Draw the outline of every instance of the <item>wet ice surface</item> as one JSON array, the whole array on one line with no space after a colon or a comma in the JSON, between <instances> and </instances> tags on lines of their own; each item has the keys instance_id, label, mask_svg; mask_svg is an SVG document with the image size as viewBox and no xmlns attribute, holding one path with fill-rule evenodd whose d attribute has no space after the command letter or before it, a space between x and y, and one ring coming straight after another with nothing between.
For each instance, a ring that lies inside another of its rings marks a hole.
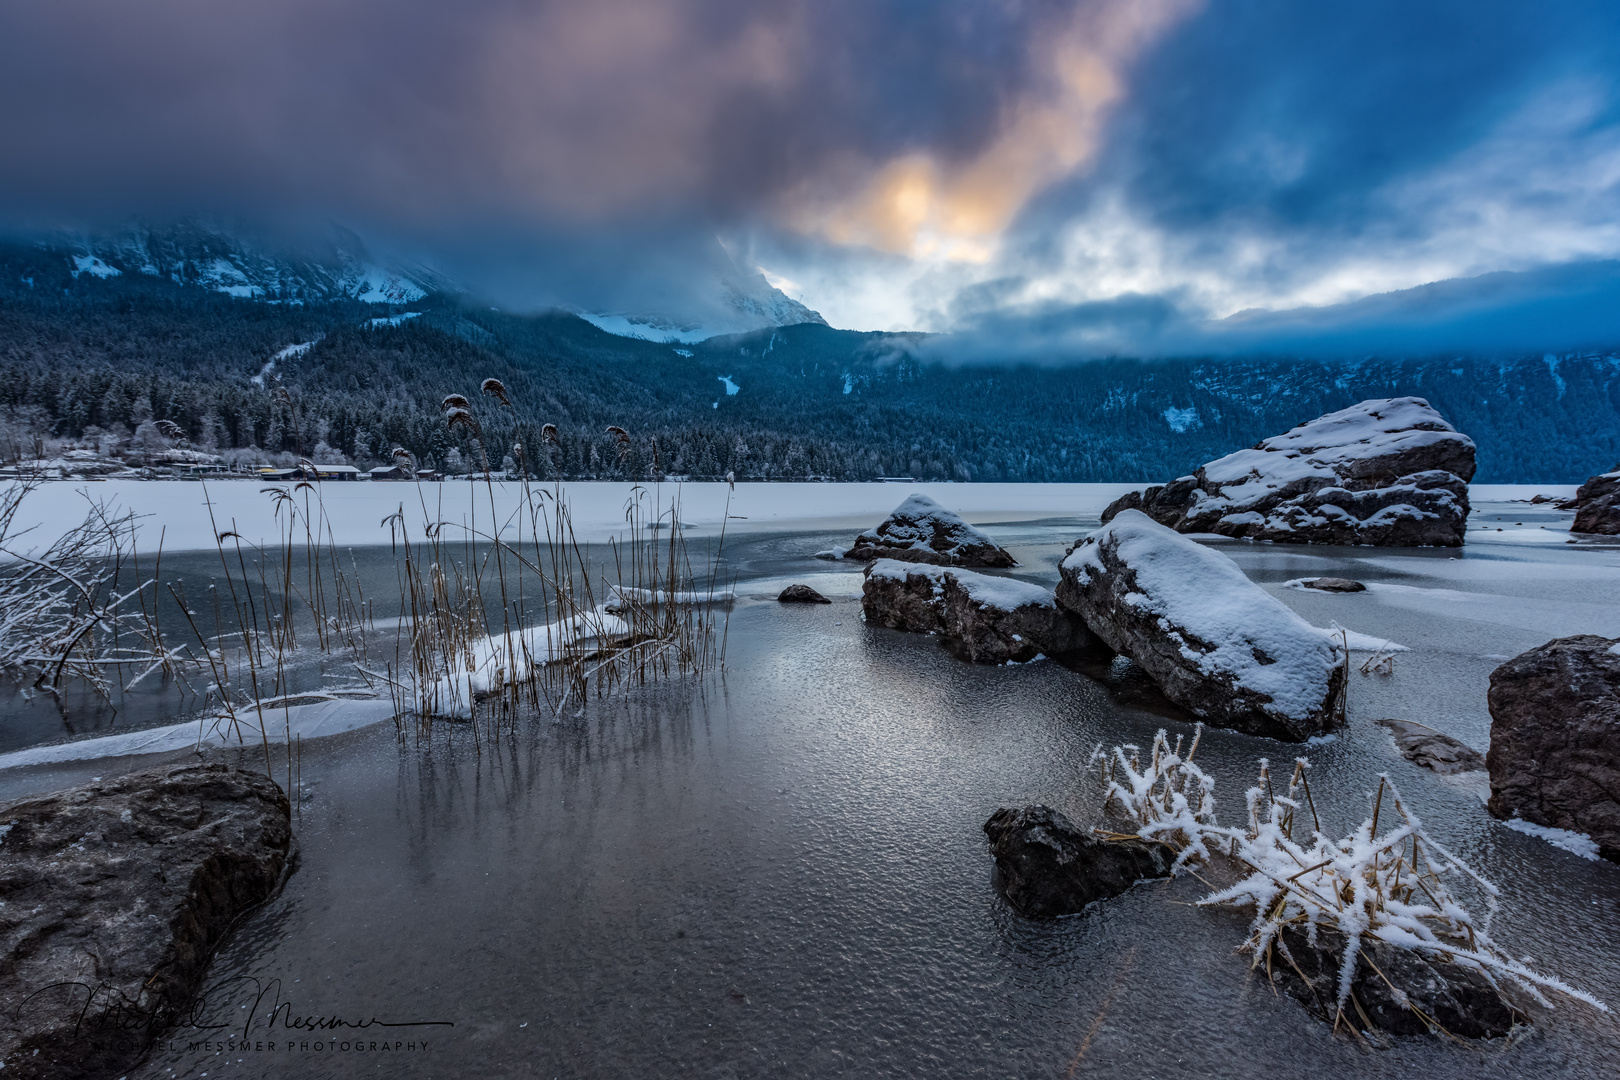
<instances>
[{"instance_id":1,"label":"wet ice surface","mask_svg":"<svg viewBox=\"0 0 1620 1080\"><path fill-rule=\"evenodd\" d=\"M390 724L304 747L299 869L281 896L245 921L217 958L210 978L275 980L297 1015L453 1021L455 1028L368 1029L364 1039L255 1031L276 1050L189 1050L201 1034L179 1031L135 1076L639 1076L1608 1077L1620 1074L1620 1022L1570 1002L1537 1016L1537 1034L1509 1051L1414 1038L1377 1052L1330 1031L1247 969L1244 916L1184 906L1205 891L1195 880L1145 884L1078 917L1032 923L996 897L981 825L995 808L1040 800L1092 821L1098 791L1084 764L1097 743L1148 743L1159 726L1186 733L1190 726L1121 704L1096 682L1050 662L994 668L959 663L929 638L865 626L858 614L859 567L805 558L848 535L818 532L733 539L726 562L739 579L725 678L610 704L476 748L465 732L400 743ZM1402 760L1376 718L1417 719L1485 750L1487 676L1501 660L1562 633L1620 634L1620 546L1542 544L1528 507L1480 506L1475 523L1506 512L1505 532L1474 535L1462 553L1220 544L1255 579L1307 619L1405 643L1391 676L1352 675L1348 733L1304 748L1218 731L1207 736L1199 760L1215 776L1222 819L1236 822L1259 755L1284 763L1307 751L1325 826L1341 833L1365 816L1379 772L1387 772L1436 836L1503 888L1497 938L1541 968L1620 1003L1620 867L1585 860L1489 819L1474 778L1441 778ZM1052 584L1063 546L1092 522L1054 520L988 528L1022 561L1017 576ZM104 762L0 776L0 798L139 763ZM1366 580L1369 592L1338 596L1285 587L1288 580L1325 575ZM833 605L776 605L773 595L791 580L810 581ZM242 1016L239 984L214 996L218 1016ZM369 1048L426 1039L426 1050Z\"/></svg>"}]
</instances>

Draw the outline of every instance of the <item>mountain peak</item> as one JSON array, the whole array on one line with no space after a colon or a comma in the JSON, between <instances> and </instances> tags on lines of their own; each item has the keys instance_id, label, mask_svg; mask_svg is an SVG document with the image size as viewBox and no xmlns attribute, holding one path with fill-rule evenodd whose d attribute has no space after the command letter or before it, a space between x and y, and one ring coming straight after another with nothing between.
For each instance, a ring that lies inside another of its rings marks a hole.
<instances>
[{"instance_id":1,"label":"mountain peak","mask_svg":"<svg viewBox=\"0 0 1620 1080\"><path fill-rule=\"evenodd\" d=\"M75 279L83 272L99 278L121 275L147 275L240 298L276 302L352 299L370 303L405 304L421 300L433 291L458 291L442 277L426 267L374 256L355 232L330 225L321 236L294 241L269 239L255 231L205 219L188 219L156 224L136 220L107 232L60 232L44 239L39 246L62 253Z\"/></svg>"}]
</instances>

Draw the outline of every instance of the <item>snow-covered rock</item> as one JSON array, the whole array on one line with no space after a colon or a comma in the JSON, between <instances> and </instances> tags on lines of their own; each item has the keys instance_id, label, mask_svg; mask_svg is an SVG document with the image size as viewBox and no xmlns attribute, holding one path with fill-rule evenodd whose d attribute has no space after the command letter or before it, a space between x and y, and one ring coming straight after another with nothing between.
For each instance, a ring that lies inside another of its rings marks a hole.
<instances>
[{"instance_id":1,"label":"snow-covered rock","mask_svg":"<svg viewBox=\"0 0 1620 1080\"><path fill-rule=\"evenodd\" d=\"M973 526L926 495L918 493L908 497L876 528L860 534L843 557L862 561L885 558L936 565L1003 568L1016 566L1015 560L986 533Z\"/></svg>"},{"instance_id":2,"label":"snow-covered rock","mask_svg":"<svg viewBox=\"0 0 1620 1080\"><path fill-rule=\"evenodd\" d=\"M1074 548L1062 563L1057 598L1109 647L1130 657L1153 677L1168 699L1211 724L1292 741L1302 741L1337 725L1336 706L1343 689L1344 671L1336 649L1326 636L1250 580L1229 557L1180 535L1137 510L1126 510Z\"/></svg>"},{"instance_id":3,"label":"snow-covered rock","mask_svg":"<svg viewBox=\"0 0 1620 1080\"><path fill-rule=\"evenodd\" d=\"M1620 463L1610 472L1591 477L1577 491L1575 501L1576 516L1571 526L1571 532L1607 535L1620 535Z\"/></svg>"},{"instance_id":4,"label":"snow-covered rock","mask_svg":"<svg viewBox=\"0 0 1620 1080\"><path fill-rule=\"evenodd\" d=\"M1605 858L1620 862L1620 640L1583 635L1552 640L1504 663L1491 674L1487 700L1492 718L1491 739L1487 759L1492 793L1487 807L1493 816L1505 820L1520 818L1533 824L1590 836Z\"/></svg>"},{"instance_id":5,"label":"snow-covered rock","mask_svg":"<svg viewBox=\"0 0 1620 1080\"><path fill-rule=\"evenodd\" d=\"M1105 523L1124 509L1136 509L1177 530L1283 542L1410 546L1461 546L1469 510L1467 483L1475 473L1475 443L1452 427L1422 398L1372 399L1322 417L1202 466L1192 475L1118 499L1102 516Z\"/></svg>"},{"instance_id":6,"label":"snow-covered rock","mask_svg":"<svg viewBox=\"0 0 1620 1080\"><path fill-rule=\"evenodd\" d=\"M863 587L863 610L868 621L907 631L938 634L964 658L977 663L1025 662L1039 654L1056 655L1074 652L1092 645L1095 639L1076 618L1058 606L1052 592L1035 584L956 569L881 559L867 566Z\"/></svg>"}]
</instances>

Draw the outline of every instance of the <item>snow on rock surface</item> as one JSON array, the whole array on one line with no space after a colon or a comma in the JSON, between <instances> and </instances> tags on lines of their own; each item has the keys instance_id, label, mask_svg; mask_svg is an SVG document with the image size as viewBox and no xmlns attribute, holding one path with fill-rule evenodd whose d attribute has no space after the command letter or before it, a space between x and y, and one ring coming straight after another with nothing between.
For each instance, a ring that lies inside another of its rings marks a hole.
<instances>
[{"instance_id":1,"label":"snow on rock surface","mask_svg":"<svg viewBox=\"0 0 1620 1080\"><path fill-rule=\"evenodd\" d=\"M1251 581L1229 557L1180 535L1137 510L1126 510L1074 548L1062 563L1057 602L1076 613L1107 646L1132 658L1154 678L1168 699L1214 725L1299 742L1337 726L1336 706L1343 688L1344 668L1329 637Z\"/></svg>"},{"instance_id":2,"label":"snow on rock surface","mask_svg":"<svg viewBox=\"0 0 1620 1080\"><path fill-rule=\"evenodd\" d=\"M988 535L926 495L915 492L907 498L876 528L860 534L844 557L863 561L886 558L910 562L952 566L1006 568L1017 565L1015 560Z\"/></svg>"},{"instance_id":3,"label":"snow on rock surface","mask_svg":"<svg viewBox=\"0 0 1620 1080\"><path fill-rule=\"evenodd\" d=\"M1571 532L1605 535L1620 535L1620 463L1611 472L1591 477L1577 491L1575 498L1576 516L1571 526Z\"/></svg>"},{"instance_id":4,"label":"snow on rock surface","mask_svg":"<svg viewBox=\"0 0 1620 1080\"><path fill-rule=\"evenodd\" d=\"M1124 509L1137 509L1178 531L1297 543L1362 544L1384 546L1461 546L1469 510L1467 483L1475 473L1475 443L1458 432L1422 398L1369 399L1203 465L1195 474L1121 498L1104 512L1104 523Z\"/></svg>"},{"instance_id":5,"label":"snow on rock surface","mask_svg":"<svg viewBox=\"0 0 1620 1080\"><path fill-rule=\"evenodd\" d=\"M861 595L866 620L896 629L941 635L962 657L976 663L1025 662L1039 655L1060 655L1093 646L1096 640L1074 616L1059 607L1051 591L1030 583L938 566L879 559L867 566Z\"/></svg>"}]
</instances>

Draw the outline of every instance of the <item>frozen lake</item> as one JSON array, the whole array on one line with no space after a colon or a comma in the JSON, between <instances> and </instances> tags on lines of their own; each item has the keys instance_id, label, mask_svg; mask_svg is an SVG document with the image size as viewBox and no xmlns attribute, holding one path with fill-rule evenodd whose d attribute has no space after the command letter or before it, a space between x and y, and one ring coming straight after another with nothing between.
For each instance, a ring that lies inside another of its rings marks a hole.
<instances>
[{"instance_id":1,"label":"frozen lake","mask_svg":"<svg viewBox=\"0 0 1620 1080\"><path fill-rule=\"evenodd\" d=\"M1377 1052L1329 1030L1247 968L1244 915L1186 906L1206 891L1194 880L1145 884L1076 918L1025 921L994 893L982 824L997 807L1047 801L1081 822L1098 820L1099 785L1085 767L1092 748L1192 730L1096 680L1051 662L980 668L957 661L930 638L866 626L860 618L858 568L809 557L874 523L912 488L886 485L739 485L725 567L738 580L725 673L522 723L496 746L442 726L426 741L384 723L304 744L299 870L279 897L247 919L216 960L210 980L271 980L300 1013L455 1025L386 1030L415 1049L301 1047L215 1051L180 1032L135 1075L145 1077L624 1076L1599 1077L1620 1076L1620 1021L1567 1001L1536 1016L1536 1034L1507 1051L1414 1038ZM1620 634L1620 544L1566 543L1569 514L1509 500L1568 489L1477 490L1468 546L1461 550L1334 549L1219 542L1247 573L1308 620L1403 644L1391 675L1351 675L1348 732L1308 748L1211 730L1198 758L1215 777L1222 821L1238 822L1257 757L1286 762L1305 751L1325 826L1341 833L1363 818L1379 773L1388 773L1436 837L1502 887L1496 938L1540 968L1620 1004L1620 867L1587 860L1507 828L1484 813L1478 777L1442 778L1402 760L1377 718L1416 719L1484 751L1488 742L1487 677L1504 658L1568 633ZM1063 550L1122 488L919 486L989 531L1021 561L1013 575L1051 585ZM0 799L187 755L174 753L0 768ZM608 533L623 495L604 484L575 503L580 517ZM716 486L684 497L695 536L719 527ZM187 536L192 484L137 488L164 488L166 524ZM828 606L779 606L773 596L788 581L807 581L836 601ZM1315 594L1287 584L1325 574L1368 582L1363 594ZM221 1016L241 1004L243 981L215 994ZM354 536L381 513L349 505ZM254 488L239 486L238 518L252 512Z\"/></svg>"}]
</instances>

